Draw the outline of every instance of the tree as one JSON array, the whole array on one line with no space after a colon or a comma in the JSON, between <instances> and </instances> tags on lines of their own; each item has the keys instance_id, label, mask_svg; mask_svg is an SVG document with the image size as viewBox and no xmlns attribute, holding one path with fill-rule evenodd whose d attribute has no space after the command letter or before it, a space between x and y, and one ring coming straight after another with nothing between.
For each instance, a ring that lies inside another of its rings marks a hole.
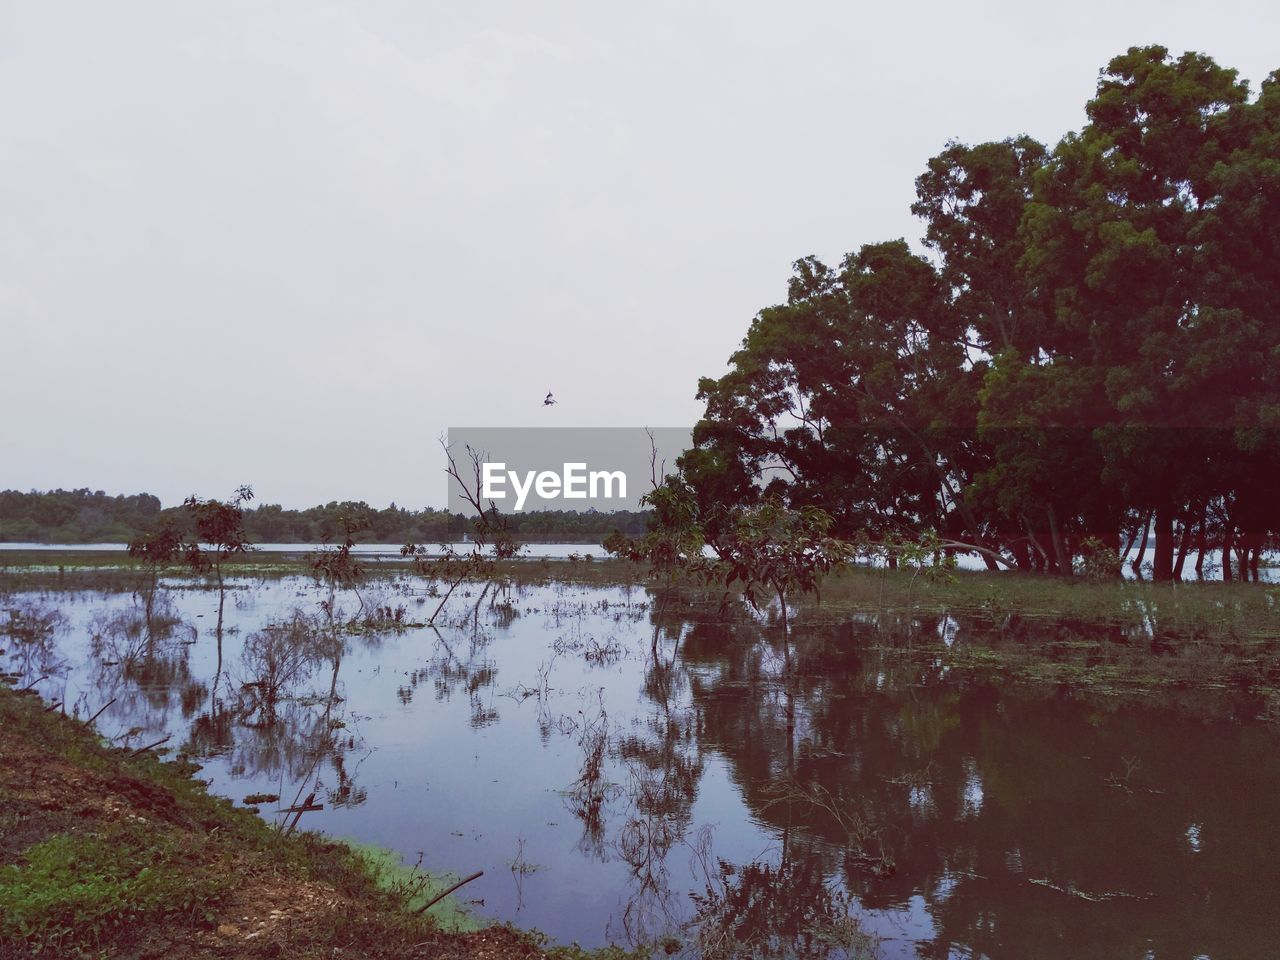
<instances>
[{"instance_id":1,"label":"tree","mask_svg":"<svg viewBox=\"0 0 1280 960\"><path fill-rule=\"evenodd\" d=\"M444 582L444 591L440 601L427 622L432 625L459 586L468 580L490 579L498 567L496 561L516 557L522 548L511 535L509 524L492 500L483 501L482 466L485 460L484 452L466 446L467 463L460 466L445 439L440 440L447 461L446 472L462 496L475 512L471 528L471 548L460 552L450 543L442 543L438 553L434 554L411 542L401 548L402 556L411 558L420 574Z\"/></svg>"},{"instance_id":2,"label":"tree","mask_svg":"<svg viewBox=\"0 0 1280 960\"><path fill-rule=\"evenodd\" d=\"M309 564L316 577L324 582L328 589L328 596L323 605L332 627L338 588L352 588L355 592L360 604L359 610L364 611L364 601L356 587L363 578L364 571L353 552L356 543L355 536L369 527L369 521L363 516L343 516L338 518L343 534L342 541L334 546L326 545L308 557Z\"/></svg>"},{"instance_id":3,"label":"tree","mask_svg":"<svg viewBox=\"0 0 1280 960\"><path fill-rule=\"evenodd\" d=\"M1067 135L1051 152L1026 136L972 146L950 142L918 179L914 212L923 218L933 261L914 256L902 241L865 246L834 270L812 257L797 261L785 303L759 311L724 377L699 381L706 411L679 466L700 508L707 541L718 553L728 530L716 511L776 497L791 509L815 506L832 516L836 534L890 543L934 530L943 548L977 551L990 568L1006 564L1064 574L1115 569L1125 528L1132 544L1154 524L1156 579L1180 577L1189 551L1220 535L1225 569L1255 575L1263 543L1280 525L1280 503L1271 492L1280 462L1280 106L1280 72L1269 77L1255 100L1234 72L1195 52L1173 58L1162 46L1132 48L1102 70L1084 129Z\"/></svg>"},{"instance_id":4,"label":"tree","mask_svg":"<svg viewBox=\"0 0 1280 960\"><path fill-rule=\"evenodd\" d=\"M225 599L224 562L252 548L244 529L244 504L253 499L253 490L247 485L238 488L227 502L211 499L206 500L191 496L184 501L184 507L191 518L195 539L186 545L186 561L193 570L201 573L213 570L219 592L217 635L221 639Z\"/></svg>"},{"instance_id":5,"label":"tree","mask_svg":"<svg viewBox=\"0 0 1280 960\"><path fill-rule=\"evenodd\" d=\"M787 303L760 311L724 377L698 384L707 412L694 430L695 449L678 461L708 515L707 539L719 552L721 537L713 508L716 503L747 504L771 495L792 507L815 506L832 516L834 533L848 538L862 532L884 542L928 526L982 549L994 531L969 502L968 488L985 457L976 440L976 391L984 367L967 361L968 340L958 313L949 307L943 284L930 262L911 253L903 240L867 246L845 258L838 273L812 257L796 262Z\"/></svg>"},{"instance_id":6,"label":"tree","mask_svg":"<svg viewBox=\"0 0 1280 960\"><path fill-rule=\"evenodd\" d=\"M153 620L155 599L158 590L160 570L178 562L183 558L186 547L182 534L171 520L166 519L148 533L136 537L127 544L130 556L140 561L146 572L146 577L143 587L143 596L146 622L149 637L153 632Z\"/></svg>"},{"instance_id":7,"label":"tree","mask_svg":"<svg viewBox=\"0 0 1280 960\"><path fill-rule=\"evenodd\" d=\"M814 506L791 511L775 498L769 498L735 514L731 534L725 538L724 577L727 586L737 584L744 599L754 607L758 607L762 591L777 599L784 638L789 640L788 601L797 594L818 594L822 579L833 569L851 560L856 552L856 544L827 535L833 523L829 515Z\"/></svg>"},{"instance_id":8,"label":"tree","mask_svg":"<svg viewBox=\"0 0 1280 960\"><path fill-rule=\"evenodd\" d=\"M821 581L831 570L851 560L860 545L828 535L834 522L829 514L814 506L791 510L778 497L768 496L754 504L718 511L717 520L721 527L717 559L708 558L702 548L706 540L694 491L680 476L667 477L641 500L653 508L648 533L636 539L615 532L604 544L609 553L634 562L649 563L651 573L663 576L669 588L679 576L694 582L715 583L734 588L756 610L765 598L777 599L784 636L789 635L788 601L797 594L817 594Z\"/></svg>"},{"instance_id":9,"label":"tree","mask_svg":"<svg viewBox=\"0 0 1280 960\"><path fill-rule=\"evenodd\" d=\"M960 329L973 338L969 357L992 356L1009 350L1026 359L1036 354L1042 315L1031 299L1019 264L1026 250L1020 230L1026 208L1032 197L1035 177L1046 161L1046 147L1028 136L970 146L950 141L942 153L928 160L926 172L916 179L917 200L911 210L928 224L924 243L939 255L939 273Z\"/></svg>"},{"instance_id":10,"label":"tree","mask_svg":"<svg viewBox=\"0 0 1280 960\"><path fill-rule=\"evenodd\" d=\"M1100 79L1096 96L1087 104L1088 126L1063 140L1036 179L1035 196L1024 220L1026 278L1049 319L1039 347L1047 362L1065 368L1106 401L1091 419L1078 418L1100 440L1106 465L1103 482L1117 489L1127 504L1156 512L1155 578L1172 579L1174 523L1190 500L1206 496L1206 474L1194 465L1216 454L1213 408L1205 400L1236 335L1222 313L1204 310L1203 281L1195 237L1203 212L1217 203L1211 172L1232 150L1237 109L1247 102L1247 86L1204 55L1189 53L1173 61L1164 47L1133 48L1111 61Z\"/></svg>"}]
</instances>

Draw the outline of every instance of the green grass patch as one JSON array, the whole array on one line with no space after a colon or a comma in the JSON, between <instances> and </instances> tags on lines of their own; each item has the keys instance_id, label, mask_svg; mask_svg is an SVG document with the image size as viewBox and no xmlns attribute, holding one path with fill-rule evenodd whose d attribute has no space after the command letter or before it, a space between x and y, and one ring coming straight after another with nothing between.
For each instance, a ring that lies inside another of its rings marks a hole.
<instances>
[{"instance_id":1,"label":"green grass patch","mask_svg":"<svg viewBox=\"0 0 1280 960\"><path fill-rule=\"evenodd\" d=\"M184 840L168 831L147 830L125 824L109 824L96 834L57 834L26 849L22 864L0 867L0 941L23 941L38 949L57 951L128 939L129 931L144 923L211 922L231 883L230 877L206 869Z\"/></svg>"}]
</instances>

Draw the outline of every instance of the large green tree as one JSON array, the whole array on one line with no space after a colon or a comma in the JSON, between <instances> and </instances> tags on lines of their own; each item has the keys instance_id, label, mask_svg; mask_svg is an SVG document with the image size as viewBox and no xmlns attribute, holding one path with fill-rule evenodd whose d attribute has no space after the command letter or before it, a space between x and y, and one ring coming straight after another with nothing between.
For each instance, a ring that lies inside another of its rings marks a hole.
<instances>
[{"instance_id":1,"label":"large green tree","mask_svg":"<svg viewBox=\"0 0 1280 960\"><path fill-rule=\"evenodd\" d=\"M786 302L759 312L724 376L698 384L707 411L680 466L697 498L711 544L716 544L715 512L768 495L829 512L842 536L861 531L880 541L933 529L954 545L970 545L988 560L1070 574L1084 558L1090 569L1117 568L1123 529L1144 544L1147 519L1154 517L1156 578L1178 577L1189 549L1221 538L1225 574L1256 572L1259 552L1280 521L1272 480L1280 463L1280 78L1270 77L1255 98L1233 71L1196 52L1173 58L1163 46L1132 48L1103 69L1083 127L1049 151L1026 136L972 146L950 142L918 178L915 211L925 222L930 259L914 255L902 240L865 246L834 270L812 257L797 262Z\"/></svg>"},{"instance_id":2,"label":"large green tree","mask_svg":"<svg viewBox=\"0 0 1280 960\"><path fill-rule=\"evenodd\" d=\"M1224 206L1214 170L1245 144L1243 112L1249 109L1247 85L1204 55L1189 53L1174 60L1163 47L1134 48L1109 62L1086 109L1089 122L1081 132L1065 137L1036 178L1034 199L1024 216L1024 266L1028 287L1047 317L1040 349L1047 362L1068 372L1055 378L1067 391L1086 383L1091 399L1077 406L1075 424L1099 440L1105 467L1099 480L1129 506L1154 511L1156 539L1154 573L1158 580L1174 576L1174 522L1187 526L1193 506L1225 493L1207 464L1229 462L1236 451L1224 433L1222 394L1238 399L1251 391L1241 366L1250 334L1240 315L1214 307L1201 237L1207 212ZM1218 267L1236 282L1245 264L1224 261Z\"/></svg>"},{"instance_id":3,"label":"large green tree","mask_svg":"<svg viewBox=\"0 0 1280 960\"><path fill-rule=\"evenodd\" d=\"M724 378L701 380L698 392L708 411L695 430L695 447L679 463L700 494L710 543L717 544L716 506L772 495L794 506L817 506L830 513L842 535L865 530L875 539L891 539L926 525L982 547L987 529L966 501L966 490L982 458L973 444L976 409L971 401L983 367L968 362L966 331L957 311L950 308L943 282L929 260L912 254L903 240L867 246L845 258L837 272L811 256L796 263L787 302L759 312Z\"/></svg>"}]
</instances>

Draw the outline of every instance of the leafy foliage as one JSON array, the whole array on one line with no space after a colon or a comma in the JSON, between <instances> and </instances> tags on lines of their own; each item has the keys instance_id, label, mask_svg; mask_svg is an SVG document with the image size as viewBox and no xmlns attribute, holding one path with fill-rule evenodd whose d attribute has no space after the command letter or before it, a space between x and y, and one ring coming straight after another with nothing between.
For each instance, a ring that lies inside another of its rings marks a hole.
<instances>
[{"instance_id":1,"label":"leafy foliage","mask_svg":"<svg viewBox=\"0 0 1280 960\"><path fill-rule=\"evenodd\" d=\"M185 544L187 563L195 570L216 569L221 580L221 564L236 554L245 552L251 545L245 533L243 504L253 499L253 490L247 486L241 486L226 503L215 499L203 499L193 496L184 501L184 506L190 515L195 537Z\"/></svg>"},{"instance_id":2,"label":"leafy foliage","mask_svg":"<svg viewBox=\"0 0 1280 960\"><path fill-rule=\"evenodd\" d=\"M1135 47L1108 63L1086 108L1088 123L1051 150L1025 136L971 146L950 142L917 180L914 212L924 219L932 260L914 255L902 240L864 246L833 268L810 256L796 261L786 302L759 311L724 376L698 384L706 412L679 467L702 513L707 541L718 551L734 530L715 510L775 498L792 509L819 508L831 517L834 535L900 545L932 530L942 551L975 550L988 564L1057 573L1117 574L1123 531L1134 537L1154 516L1156 579L1178 578L1188 553L1221 545L1224 571L1256 576L1261 548L1280 531L1280 503L1272 493L1280 461L1280 138L1280 72L1271 75L1254 98L1236 73L1195 52L1173 58L1163 46Z\"/></svg>"}]
</instances>

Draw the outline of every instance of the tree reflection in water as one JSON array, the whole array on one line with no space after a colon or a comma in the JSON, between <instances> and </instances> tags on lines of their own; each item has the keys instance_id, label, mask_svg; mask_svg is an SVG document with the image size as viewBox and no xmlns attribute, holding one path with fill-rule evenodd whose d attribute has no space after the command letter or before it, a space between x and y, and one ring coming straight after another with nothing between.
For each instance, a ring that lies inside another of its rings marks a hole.
<instances>
[{"instance_id":1,"label":"tree reflection in water","mask_svg":"<svg viewBox=\"0 0 1280 960\"><path fill-rule=\"evenodd\" d=\"M341 695L340 672L349 644L357 639L350 633L355 621L346 619L330 596L317 615L297 608L287 617L247 636L241 655L241 677L234 703L228 708L240 730L235 733L231 769L234 775L278 775L285 783L298 783L296 790L300 795L308 783L332 806L356 806L367 800L367 790L355 784L347 758L363 745L343 708L346 699ZM324 764L332 771L333 783L326 778ZM368 644L371 636L359 636Z\"/></svg>"},{"instance_id":2,"label":"tree reflection in water","mask_svg":"<svg viewBox=\"0 0 1280 960\"><path fill-rule=\"evenodd\" d=\"M411 704L420 685L430 681L437 701L447 701L458 691L466 695L470 708L470 724L475 730L487 726L497 721L499 715L494 703L495 684L498 676L497 666L487 650L493 636L481 626L478 618L479 602L477 602L475 620L468 619L463 638L450 640L435 626L428 627L434 642L433 654L424 665L411 671L406 682L396 692L401 705ZM510 613L504 610L502 617L510 618Z\"/></svg>"},{"instance_id":3,"label":"tree reflection in water","mask_svg":"<svg viewBox=\"0 0 1280 960\"><path fill-rule=\"evenodd\" d=\"M247 635L241 648L239 663L227 671L222 658L223 629L215 628L216 666L211 687L192 676L189 660L198 631L180 618L169 595L160 589L145 599L137 598L126 608L93 616L89 622L95 693L104 700L116 699L112 713L129 718L131 736L170 728L170 713L176 705L190 721L183 750L196 756L227 755L232 776L266 776L290 782L315 780L316 789L329 805L356 805L366 800L366 791L355 783L348 756L362 745L343 709L339 674L349 642L377 643L377 633L351 635L354 621L344 617L340 609L322 604L318 614L301 607Z\"/></svg>"},{"instance_id":4,"label":"tree reflection in water","mask_svg":"<svg viewBox=\"0 0 1280 960\"><path fill-rule=\"evenodd\" d=\"M41 690L57 703L65 700L65 680L69 665L57 649L59 637L67 630L68 619L54 604L31 599L16 600L0 597L4 601L0 608L0 654L6 645L9 662L4 678L21 688L35 688L47 683Z\"/></svg>"},{"instance_id":5,"label":"tree reflection in water","mask_svg":"<svg viewBox=\"0 0 1280 960\"><path fill-rule=\"evenodd\" d=\"M134 596L130 605L123 609L95 616L89 621L90 649L95 667L95 692L104 700L116 699L115 710L132 718L135 734L159 732L168 728L171 710L177 705L184 717L190 716L204 698L207 689L191 672L189 664L190 648L196 637L196 628L181 618L171 597L163 591L155 591L144 597Z\"/></svg>"},{"instance_id":6,"label":"tree reflection in water","mask_svg":"<svg viewBox=\"0 0 1280 960\"><path fill-rule=\"evenodd\" d=\"M758 861L736 866L720 859L714 879L709 879L704 892L691 895L695 905L693 954L705 958L764 958L876 957L876 940L864 933L851 915L852 897L828 882L824 862L815 854L783 856L777 864Z\"/></svg>"},{"instance_id":7,"label":"tree reflection in water","mask_svg":"<svg viewBox=\"0 0 1280 960\"><path fill-rule=\"evenodd\" d=\"M604 705L602 692L597 691L595 704L590 705L587 712L579 710L576 717L565 716L560 719L560 733L576 736L582 755L581 773L566 791L566 800L573 815L582 823L583 831L578 848L581 852L603 861L606 857L604 846L605 804L620 795L621 788L607 779L608 768L606 762L611 740L611 734L608 715Z\"/></svg>"},{"instance_id":8,"label":"tree reflection in water","mask_svg":"<svg viewBox=\"0 0 1280 960\"><path fill-rule=\"evenodd\" d=\"M671 889L671 851L678 845L687 844L692 822L692 807L705 768L698 738L699 713L686 696L690 682L679 653L685 627L678 623L665 628L662 622L662 603L654 617L653 630L645 664L643 692L650 708L635 732L617 739L613 752L626 771L627 810L623 814L614 849L631 871L631 889L620 919L626 941L638 946L656 943L666 937L683 922L683 904L676 902ZM700 839L710 841L708 832Z\"/></svg>"}]
</instances>

